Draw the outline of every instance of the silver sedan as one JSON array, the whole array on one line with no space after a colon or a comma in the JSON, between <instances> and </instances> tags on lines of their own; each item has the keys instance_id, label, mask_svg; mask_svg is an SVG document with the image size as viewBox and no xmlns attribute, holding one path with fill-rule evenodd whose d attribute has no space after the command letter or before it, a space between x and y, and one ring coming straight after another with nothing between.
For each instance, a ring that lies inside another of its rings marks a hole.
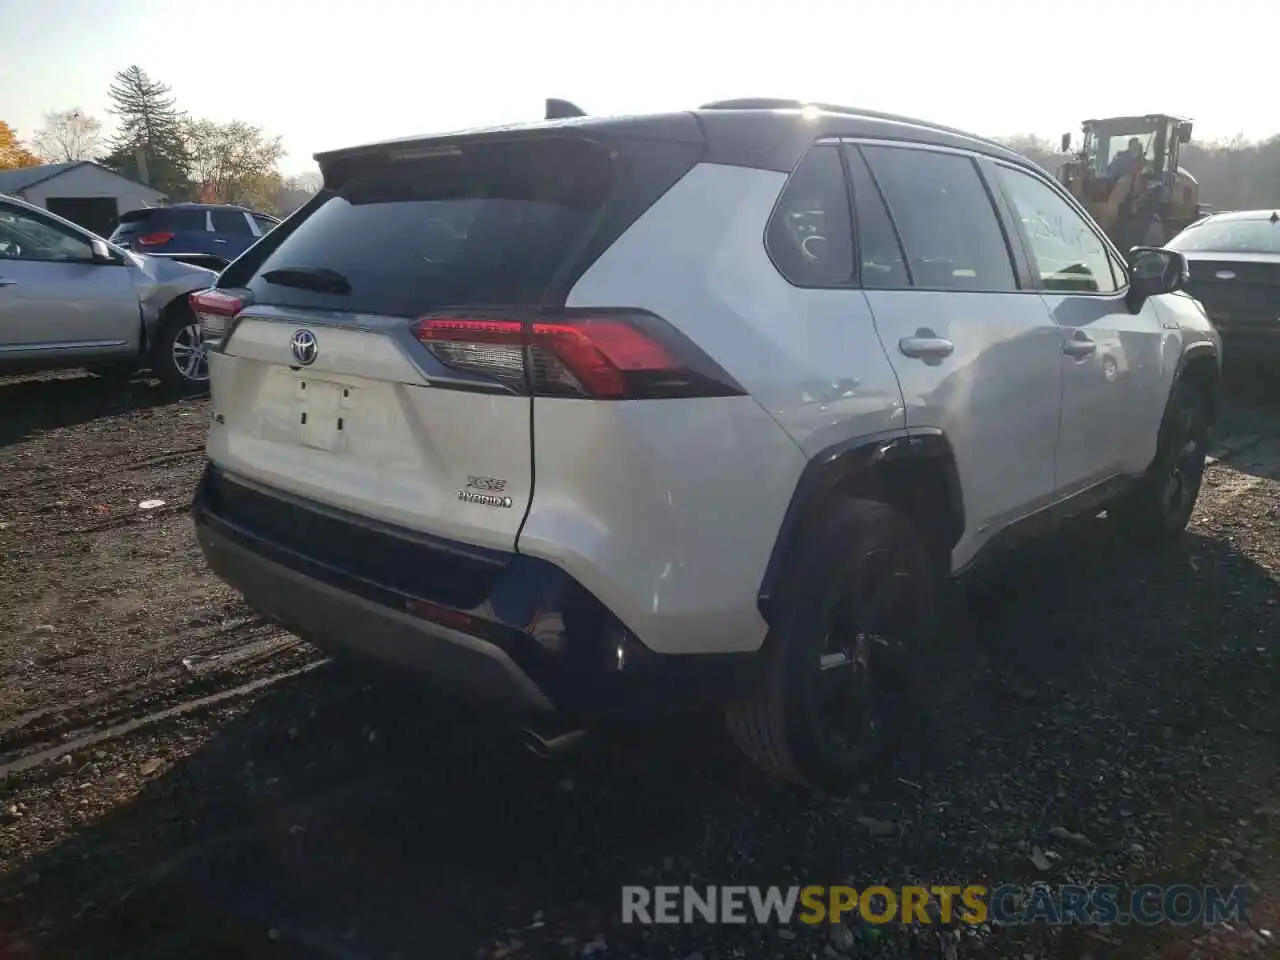
<instances>
[{"instance_id":1,"label":"silver sedan","mask_svg":"<svg viewBox=\"0 0 1280 960\"><path fill-rule=\"evenodd\" d=\"M207 364L199 327L188 305L188 294L212 286L216 272L177 260L131 253L66 220L23 201L0 194L0 375L63 367L131 371L147 365L169 387L183 391L202 389L208 381Z\"/></svg>"}]
</instances>

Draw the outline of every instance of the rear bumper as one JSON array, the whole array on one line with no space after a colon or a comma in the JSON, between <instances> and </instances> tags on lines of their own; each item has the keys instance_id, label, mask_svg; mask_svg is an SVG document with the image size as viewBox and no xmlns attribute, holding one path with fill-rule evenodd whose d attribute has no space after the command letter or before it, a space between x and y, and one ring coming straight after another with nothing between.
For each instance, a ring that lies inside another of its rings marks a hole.
<instances>
[{"instance_id":1,"label":"rear bumper","mask_svg":"<svg viewBox=\"0 0 1280 960\"><path fill-rule=\"evenodd\" d=\"M574 579L543 560L475 548L383 526L231 477L209 464L197 491L192 510L199 544L211 569L261 614L323 649L352 652L406 668L452 695L513 711L556 712L581 716L620 713L637 715L724 701L754 680L758 659L755 654L658 655L648 649Z\"/></svg>"}]
</instances>

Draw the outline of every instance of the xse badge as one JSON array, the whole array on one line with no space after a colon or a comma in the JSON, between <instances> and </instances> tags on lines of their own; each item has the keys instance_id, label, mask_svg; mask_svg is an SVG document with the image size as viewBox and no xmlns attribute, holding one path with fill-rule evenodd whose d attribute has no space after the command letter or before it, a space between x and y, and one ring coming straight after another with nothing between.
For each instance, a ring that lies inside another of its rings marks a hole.
<instances>
[{"instance_id":1,"label":"xse badge","mask_svg":"<svg viewBox=\"0 0 1280 960\"><path fill-rule=\"evenodd\" d=\"M500 508L511 508L513 504L512 497L501 494L505 489L507 483L505 479L468 475L466 486L458 491L458 499L465 502Z\"/></svg>"}]
</instances>

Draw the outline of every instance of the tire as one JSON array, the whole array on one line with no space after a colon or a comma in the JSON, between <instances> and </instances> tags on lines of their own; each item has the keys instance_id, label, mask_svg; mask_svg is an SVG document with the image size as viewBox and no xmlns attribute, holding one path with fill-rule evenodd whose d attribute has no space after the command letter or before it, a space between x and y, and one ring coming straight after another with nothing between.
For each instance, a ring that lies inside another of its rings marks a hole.
<instances>
[{"instance_id":1,"label":"tire","mask_svg":"<svg viewBox=\"0 0 1280 960\"><path fill-rule=\"evenodd\" d=\"M183 395L201 392L208 389L208 367L197 319L184 307L169 311L162 322L152 349L152 370L166 388Z\"/></svg>"},{"instance_id":2,"label":"tire","mask_svg":"<svg viewBox=\"0 0 1280 960\"><path fill-rule=\"evenodd\" d=\"M764 667L756 687L745 697L726 706L726 723L739 749L765 772L814 788L836 792L847 789L892 756L899 744L911 701L910 662L921 654L933 633L937 587L935 564L919 531L905 516L883 503L847 499L811 519L800 533L799 551L779 600L764 653ZM874 605L877 589L892 585L888 615L877 620Z\"/></svg>"},{"instance_id":3,"label":"tire","mask_svg":"<svg viewBox=\"0 0 1280 960\"><path fill-rule=\"evenodd\" d=\"M1208 419L1203 395L1191 385L1180 383L1176 388L1161 425L1157 453L1146 473L1129 492L1108 509L1108 514L1126 534L1141 542L1154 543L1168 542L1180 536L1188 524L1200 492L1209 442Z\"/></svg>"}]
</instances>

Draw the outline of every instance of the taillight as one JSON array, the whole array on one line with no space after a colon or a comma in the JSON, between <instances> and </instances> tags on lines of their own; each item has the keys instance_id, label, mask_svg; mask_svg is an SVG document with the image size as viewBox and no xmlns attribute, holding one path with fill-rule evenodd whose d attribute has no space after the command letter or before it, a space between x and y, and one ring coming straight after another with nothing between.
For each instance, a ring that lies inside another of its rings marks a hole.
<instances>
[{"instance_id":1,"label":"taillight","mask_svg":"<svg viewBox=\"0 0 1280 960\"><path fill-rule=\"evenodd\" d=\"M142 246L157 246L166 244L173 239L175 233L169 232L154 232L139 235L134 242Z\"/></svg>"},{"instance_id":2,"label":"taillight","mask_svg":"<svg viewBox=\"0 0 1280 960\"><path fill-rule=\"evenodd\" d=\"M547 396L574 397L606 400L739 395L744 391L719 366L668 323L651 314L634 311L566 310L526 319L507 316L434 315L421 318L414 326L414 335L446 366L502 383L515 392Z\"/></svg>"},{"instance_id":3,"label":"taillight","mask_svg":"<svg viewBox=\"0 0 1280 960\"><path fill-rule=\"evenodd\" d=\"M199 324L203 341L214 346L223 339L232 320L247 304L246 299L215 288L211 288L190 294L188 302Z\"/></svg>"}]
</instances>

